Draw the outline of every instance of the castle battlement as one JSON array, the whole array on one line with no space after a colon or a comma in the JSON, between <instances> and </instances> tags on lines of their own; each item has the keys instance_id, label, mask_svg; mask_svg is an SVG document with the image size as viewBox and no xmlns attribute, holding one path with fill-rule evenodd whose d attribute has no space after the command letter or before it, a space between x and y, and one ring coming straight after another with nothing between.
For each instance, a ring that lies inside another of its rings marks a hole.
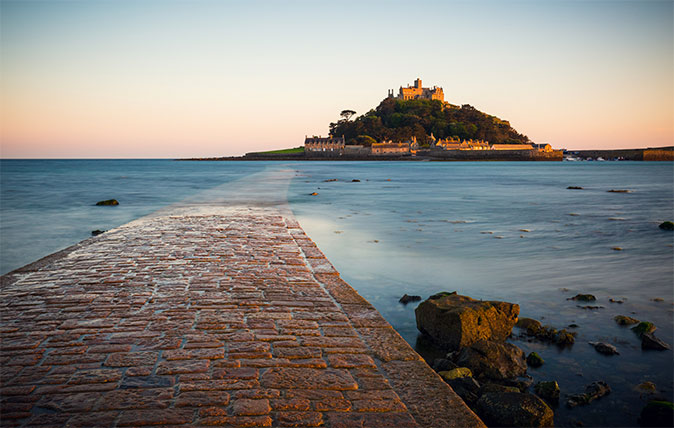
<instances>
[{"instance_id":1,"label":"castle battlement","mask_svg":"<svg viewBox=\"0 0 674 428\"><path fill-rule=\"evenodd\" d=\"M393 90L389 90L388 95L390 98L395 98L404 100L417 99L425 99L438 100L444 102L444 93L442 87L423 88L421 79L417 78L414 82L414 86L400 87L398 95L394 97Z\"/></svg>"}]
</instances>

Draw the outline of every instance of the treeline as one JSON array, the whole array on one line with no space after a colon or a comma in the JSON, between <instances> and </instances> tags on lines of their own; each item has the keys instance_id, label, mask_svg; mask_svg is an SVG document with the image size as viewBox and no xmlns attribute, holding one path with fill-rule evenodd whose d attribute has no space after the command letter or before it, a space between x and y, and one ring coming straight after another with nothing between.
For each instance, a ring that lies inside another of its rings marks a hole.
<instances>
[{"instance_id":1,"label":"treeline","mask_svg":"<svg viewBox=\"0 0 674 428\"><path fill-rule=\"evenodd\" d=\"M495 143L517 144L530 142L528 137L517 132L508 122L482 112L467 104L460 107L444 104L440 101L423 99L405 100L386 98L376 108L353 120L349 120L351 110L342 111L342 119L334 123L330 123L330 133L336 136L344 135L347 144L362 144L368 146L372 143L385 140L404 141L415 135L420 144L425 145L429 143L431 133L437 138L456 137L463 139L480 139Z\"/></svg>"}]
</instances>

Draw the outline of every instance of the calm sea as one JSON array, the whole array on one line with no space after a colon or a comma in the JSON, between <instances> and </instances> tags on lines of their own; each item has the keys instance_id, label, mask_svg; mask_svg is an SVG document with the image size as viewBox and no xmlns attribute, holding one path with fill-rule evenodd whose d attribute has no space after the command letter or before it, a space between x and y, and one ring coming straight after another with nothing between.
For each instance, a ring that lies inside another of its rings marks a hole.
<instances>
[{"instance_id":1,"label":"calm sea","mask_svg":"<svg viewBox=\"0 0 674 428\"><path fill-rule=\"evenodd\" d=\"M674 218L674 165L670 163L606 162L549 163L329 162L270 163L266 162L176 162L168 160L2 160L1 165L0 265L2 274L90 236L93 229L110 229L200 192L244 177L267 168L293 168L298 172L289 189L288 200L300 223L350 284L366 297L413 346L418 345L413 303L405 306L396 302L405 293L426 297L439 291L455 291L476 298L508 301L520 304L520 316L536 318L559 329L576 323L576 345L563 349L534 342L514 341L526 352L536 350L546 362L540 369L528 369L536 381L553 379L559 381L563 395L583 392L584 386L596 380L605 380L614 392L588 406L569 410L562 403L556 411L556 425L635 426L639 412L649 396L635 387L645 381L655 382L659 395L672 400L673 373L672 352L642 351L634 333L613 323L613 316L623 314L656 323L658 336L673 345L674 233L658 229L658 224ZM582 292L596 295L600 309L584 310L568 298ZM596 353L589 341L603 341L616 345L621 355L609 357ZM98 200L116 198L121 206L103 210L92 205ZM417 349L431 359L432 355L419 343ZM610 193L610 189L628 189L631 193ZM568 190L567 186L582 186L585 190Z\"/></svg>"}]
</instances>

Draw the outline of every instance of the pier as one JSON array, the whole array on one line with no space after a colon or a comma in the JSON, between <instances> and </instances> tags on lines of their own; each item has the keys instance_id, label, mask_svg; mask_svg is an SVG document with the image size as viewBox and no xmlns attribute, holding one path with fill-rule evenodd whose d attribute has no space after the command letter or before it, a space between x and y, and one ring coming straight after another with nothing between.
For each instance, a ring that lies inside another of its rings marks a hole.
<instances>
[{"instance_id":1,"label":"pier","mask_svg":"<svg viewBox=\"0 0 674 428\"><path fill-rule=\"evenodd\" d=\"M484 426L481 421L401 337L379 313L344 280L294 218L285 198L293 170L275 169L221 187L99 235L2 277L1 294L1 357L0 422L2 426L60 426L113 427L153 425L258 427L457 427Z\"/></svg>"}]
</instances>

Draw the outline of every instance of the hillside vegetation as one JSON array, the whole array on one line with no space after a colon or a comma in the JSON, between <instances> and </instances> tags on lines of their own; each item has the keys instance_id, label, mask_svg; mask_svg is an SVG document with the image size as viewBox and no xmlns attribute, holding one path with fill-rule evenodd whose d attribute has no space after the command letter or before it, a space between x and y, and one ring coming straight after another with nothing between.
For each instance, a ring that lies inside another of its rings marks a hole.
<instances>
[{"instance_id":1,"label":"hillside vegetation","mask_svg":"<svg viewBox=\"0 0 674 428\"><path fill-rule=\"evenodd\" d=\"M519 133L510 126L509 122L482 112L469 105L455 106L445 104L440 101L423 99L405 100L386 98L376 108L350 121L347 116L334 123L330 123L330 132L336 136L344 135L347 144L362 144L368 146L372 143L384 140L404 141L415 135L420 145L428 144L431 133L437 138L456 137L463 139L480 139L495 143L519 144L529 142L528 136Z\"/></svg>"}]
</instances>

